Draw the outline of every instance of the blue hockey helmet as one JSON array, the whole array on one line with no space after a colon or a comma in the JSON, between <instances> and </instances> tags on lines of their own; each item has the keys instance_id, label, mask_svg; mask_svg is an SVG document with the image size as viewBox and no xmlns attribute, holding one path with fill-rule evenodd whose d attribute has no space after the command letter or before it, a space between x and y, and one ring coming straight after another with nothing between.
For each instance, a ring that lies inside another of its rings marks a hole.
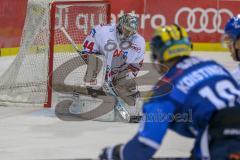
<instances>
[{"instance_id":1,"label":"blue hockey helmet","mask_svg":"<svg viewBox=\"0 0 240 160\"><path fill-rule=\"evenodd\" d=\"M239 61L240 61L240 14L237 14L239 15L233 17L229 19L225 26L224 32L225 32L223 36L222 37L222 42L223 46L229 48L229 49L232 54L231 54L234 60Z\"/></svg>"},{"instance_id":2,"label":"blue hockey helmet","mask_svg":"<svg viewBox=\"0 0 240 160\"><path fill-rule=\"evenodd\" d=\"M238 40L240 36L240 14L237 14L239 15L233 17L229 19L225 26L225 27L224 31L227 36L234 41Z\"/></svg>"}]
</instances>

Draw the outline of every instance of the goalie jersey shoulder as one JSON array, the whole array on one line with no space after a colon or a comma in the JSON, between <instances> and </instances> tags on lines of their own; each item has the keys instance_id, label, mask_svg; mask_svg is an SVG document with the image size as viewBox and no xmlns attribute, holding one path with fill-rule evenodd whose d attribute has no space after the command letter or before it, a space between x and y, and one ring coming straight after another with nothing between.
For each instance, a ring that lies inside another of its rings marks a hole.
<instances>
[{"instance_id":1,"label":"goalie jersey shoulder","mask_svg":"<svg viewBox=\"0 0 240 160\"><path fill-rule=\"evenodd\" d=\"M90 50L93 52L98 52L104 54L104 47L108 42L109 41L117 43L119 43L117 39L117 33L116 24L112 23L113 24L106 24L104 25L100 24L96 26L92 29L90 33L84 41L88 43L84 45L84 50L87 51L89 50L86 48L94 48ZM128 51L130 53L129 56L132 57L131 55L131 53L138 53L134 56L135 58L137 54L139 58L140 54L141 55L143 56L145 49L145 41L143 37L139 34L138 33L134 35L131 40L131 46ZM94 47L87 47L89 42L90 45L91 43L94 44ZM132 58L130 58L130 62L131 60Z\"/></svg>"},{"instance_id":2,"label":"goalie jersey shoulder","mask_svg":"<svg viewBox=\"0 0 240 160\"><path fill-rule=\"evenodd\" d=\"M145 49L145 40L140 34L136 33L133 38L132 43L132 50L136 50L135 51L140 53L144 53Z\"/></svg>"},{"instance_id":3,"label":"goalie jersey shoulder","mask_svg":"<svg viewBox=\"0 0 240 160\"><path fill-rule=\"evenodd\" d=\"M95 38L97 39L103 37L107 37L113 39L117 38L116 37L116 24L112 23L110 24L100 24L96 26L91 30L90 35L94 37L95 36L96 36ZM143 50L145 50L145 39L138 33L133 36L132 43L136 45L142 49Z\"/></svg>"},{"instance_id":4,"label":"goalie jersey shoulder","mask_svg":"<svg viewBox=\"0 0 240 160\"><path fill-rule=\"evenodd\" d=\"M91 29L90 33L88 34L83 43L83 51L87 53L102 53L103 51L101 50L102 46L107 42L104 42L108 39L110 39L116 35L117 34L113 34L115 30L115 26L111 24L104 25L100 24Z\"/></svg>"},{"instance_id":5,"label":"goalie jersey shoulder","mask_svg":"<svg viewBox=\"0 0 240 160\"><path fill-rule=\"evenodd\" d=\"M92 37L99 38L99 37L112 35L112 33L116 33L116 28L115 24L98 24L100 25L96 25L91 31L90 34Z\"/></svg>"}]
</instances>

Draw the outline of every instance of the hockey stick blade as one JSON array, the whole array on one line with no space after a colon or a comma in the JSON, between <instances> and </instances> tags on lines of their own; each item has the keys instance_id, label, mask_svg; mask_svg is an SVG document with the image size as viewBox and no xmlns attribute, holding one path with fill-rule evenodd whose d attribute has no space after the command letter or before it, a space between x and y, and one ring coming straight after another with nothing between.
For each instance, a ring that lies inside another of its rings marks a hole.
<instances>
[{"instance_id":1,"label":"hockey stick blade","mask_svg":"<svg viewBox=\"0 0 240 160\"><path fill-rule=\"evenodd\" d=\"M126 109L125 107L126 105L124 101L117 95L116 91L114 91L113 87L109 86L106 82L105 84L104 82L103 87L104 88L106 92L110 94L117 99L118 103L116 106L116 108L122 117L122 118L128 122L130 122L130 115Z\"/></svg>"}]
</instances>

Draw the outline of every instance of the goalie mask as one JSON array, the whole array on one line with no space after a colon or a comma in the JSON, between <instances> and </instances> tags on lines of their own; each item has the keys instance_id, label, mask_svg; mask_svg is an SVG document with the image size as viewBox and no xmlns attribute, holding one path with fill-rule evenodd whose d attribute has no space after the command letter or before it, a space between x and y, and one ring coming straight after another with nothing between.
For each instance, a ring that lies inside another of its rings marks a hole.
<instances>
[{"instance_id":1,"label":"goalie mask","mask_svg":"<svg viewBox=\"0 0 240 160\"><path fill-rule=\"evenodd\" d=\"M118 21L117 26L118 33L120 40L127 39L128 39L133 35L136 33L137 33L138 27L138 19L135 15L129 14L124 14L124 15L120 17Z\"/></svg>"}]
</instances>

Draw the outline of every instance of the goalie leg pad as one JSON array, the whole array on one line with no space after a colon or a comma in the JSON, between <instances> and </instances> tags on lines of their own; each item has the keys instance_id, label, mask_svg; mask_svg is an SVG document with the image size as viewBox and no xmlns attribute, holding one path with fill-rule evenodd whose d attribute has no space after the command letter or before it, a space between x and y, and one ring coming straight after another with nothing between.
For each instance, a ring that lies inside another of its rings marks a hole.
<instances>
[{"instance_id":1,"label":"goalie leg pad","mask_svg":"<svg viewBox=\"0 0 240 160\"><path fill-rule=\"evenodd\" d=\"M113 83L114 85L114 86L118 92L119 96L130 106L134 106L136 102L136 98L138 98L140 94L138 90L137 89L137 85L134 79L129 79L131 80L124 78L119 79L121 78L117 79L119 78L115 79Z\"/></svg>"},{"instance_id":2,"label":"goalie leg pad","mask_svg":"<svg viewBox=\"0 0 240 160\"><path fill-rule=\"evenodd\" d=\"M88 57L87 64L87 68L86 73L84 79L84 81L87 83L91 83L89 84L96 83L97 85L97 82L96 82L98 74L101 70L103 64L101 59L94 54L89 54Z\"/></svg>"}]
</instances>

